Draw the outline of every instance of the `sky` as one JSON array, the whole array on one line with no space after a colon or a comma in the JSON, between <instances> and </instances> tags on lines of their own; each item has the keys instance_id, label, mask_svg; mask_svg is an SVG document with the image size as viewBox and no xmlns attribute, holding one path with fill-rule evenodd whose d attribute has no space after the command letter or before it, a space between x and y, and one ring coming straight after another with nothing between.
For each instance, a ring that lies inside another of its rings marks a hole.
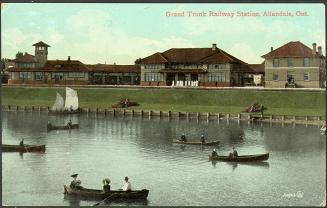
<instances>
[{"instance_id":1,"label":"sky","mask_svg":"<svg viewBox=\"0 0 327 208\"><path fill-rule=\"evenodd\" d=\"M144 3L133 4L129 3L122 4L112 3L88 3L82 4L74 3L37 3L27 3L23 4L15 3L7 3L1 6L1 29L2 57L13 59L18 51L27 52L34 55L34 43L42 41L50 45L48 57L49 60L61 59L65 60L69 55L72 60L79 60L86 64L104 63L109 64L133 64L136 59L145 57L157 52L163 52L171 48L202 48L211 47L213 43L217 43L217 47L250 64L261 63L264 59L260 57L269 52L271 47L277 48L291 41L300 41L311 48L314 42L321 46L325 55L325 6L321 4L225 4L217 3L180 4L162 3L158 4ZM281 12L290 12L294 16L264 16L264 11ZM210 11L217 12L234 13L234 17L226 16L209 16ZM261 16L235 16L237 12L257 12ZM187 16L188 11L196 13L204 12L208 16ZM169 12L180 13L184 12L185 16L167 16ZM303 15L306 11L306 16L296 16L298 10Z\"/></svg>"}]
</instances>

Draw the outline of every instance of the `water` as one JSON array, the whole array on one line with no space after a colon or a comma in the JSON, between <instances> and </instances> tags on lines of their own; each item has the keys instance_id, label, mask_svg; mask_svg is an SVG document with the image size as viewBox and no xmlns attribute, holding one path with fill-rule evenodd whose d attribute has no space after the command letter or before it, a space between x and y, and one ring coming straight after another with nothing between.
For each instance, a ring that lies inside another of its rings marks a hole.
<instances>
[{"instance_id":1,"label":"water","mask_svg":"<svg viewBox=\"0 0 327 208\"><path fill-rule=\"evenodd\" d=\"M320 134L318 126L293 125L287 124L252 123L232 121L211 121L183 120L163 118L117 118L101 115L49 116L45 113L17 112L3 112L3 133L2 144L18 144L21 138L25 138L25 144L46 144L46 154L28 153L2 153L2 205L21 206L19 205L40 206L48 205L57 206L70 206L74 205L87 206L97 203L99 201L88 201L65 198L63 192L63 185L71 182L70 174L78 173L84 187L102 189L102 179L110 177L112 189L121 188L125 175L129 177L133 189L148 188L150 192L147 201L122 203L110 201L110 205L135 205L166 206L192 205L197 206L235 206L244 205L251 206L298 205L311 206L320 204L324 199L326 187L326 137ZM184 131L189 140L198 139L203 132L211 140L220 140L219 154L228 154L234 145L240 154L257 154L269 152L270 157L267 163L253 164L237 164L221 162L213 163L207 160L213 147L183 146L171 143L173 139L180 136ZM53 125L62 125L70 120L80 123L80 130L46 132L46 124L49 119ZM239 138L242 133L245 139Z\"/></svg>"}]
</instances>

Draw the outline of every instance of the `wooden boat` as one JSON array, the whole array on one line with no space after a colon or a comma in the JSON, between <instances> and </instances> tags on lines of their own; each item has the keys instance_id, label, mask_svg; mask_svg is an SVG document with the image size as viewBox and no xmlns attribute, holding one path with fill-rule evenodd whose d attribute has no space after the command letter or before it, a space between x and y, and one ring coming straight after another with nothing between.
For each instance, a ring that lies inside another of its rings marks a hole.
<instances>
[{"instance_id":1,"label":"wooden boat","mask_svg":"<svg viewBox=\"0 0 327 208\"><path fill-rule=\"evenodd\" d=\"M110 200L114 200L137 199L146 199L150 191L146 189L140 190L125 191L113 190L109 192L104 192L103 190L89 189L85 188L79 189L73 189L68 186L64 185L64 194L83 198L95 199L99 199L102 200L107 198L110 197Z\"/></svg>"},{"instance_id":2,"label":"wooden boat","mask_svg":"<svg viewBox=\"0 0 327 208\"><path fill-rule=\"evenodd\" d=\"M77 129L79 128L79 124L73 124L69 127L68 125L64 126L59 126L47 125L47 129L48 131L55 130L64 130Z\"/></svg>"},{"instance_id":3,"label":"wooden boat","mask_svg":"<svg viewBox=\"0 0 327 208\"><path fill-rule=\"evenodd\" d=\"M26 145L22 146L18 145L10 145L2 144L1 147L2 152L45 152L45 145Z\"/></svg>"},{"instance_id":4,"label":"wooden boat","mask_svg":"<svg viewBox=\"0 0 327 208\"><path fill-rule=\"evenodd\" d=\"M208 146L219 145L220 141L216 140L218 141L206 142L204 143L200 142L196 142L192 141L194 142L189 141L185 142L178 140L174 140L173 143L181 144L194 145L204 145Z\"/></svg>"},{"instance_id":5,"label":"wooden boat","mask_svg":"<svg viewBox=\"0 0 327 208\"><path fill-rule=\"evenodd\" d=\"M231 156L214 156L214 157L209 155L209 160L227 161L236 162L248 162L259 161L263 161L268 160L269 156L269 153L265 153L267 154L251 155L244 155L235 157Z\"/></svg>"}]
</instances>

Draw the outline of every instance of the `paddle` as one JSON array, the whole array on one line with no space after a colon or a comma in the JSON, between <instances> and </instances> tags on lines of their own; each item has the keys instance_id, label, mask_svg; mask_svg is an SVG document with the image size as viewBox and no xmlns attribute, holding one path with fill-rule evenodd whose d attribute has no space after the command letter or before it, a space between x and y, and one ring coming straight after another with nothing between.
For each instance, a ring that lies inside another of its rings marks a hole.
<instances>
[{"instance_id":1,"label":"paddle","mask_svg":"<svg viewBox=\"0 0 327 208\"><path fill-rule=\"evenodd\" d=\"M99 202L93 205L93 206L97 206L101 204L103 202L109 199L113 196L118 194L119 193L115 193L113 194Z\"/></svg>"}]
</instances>

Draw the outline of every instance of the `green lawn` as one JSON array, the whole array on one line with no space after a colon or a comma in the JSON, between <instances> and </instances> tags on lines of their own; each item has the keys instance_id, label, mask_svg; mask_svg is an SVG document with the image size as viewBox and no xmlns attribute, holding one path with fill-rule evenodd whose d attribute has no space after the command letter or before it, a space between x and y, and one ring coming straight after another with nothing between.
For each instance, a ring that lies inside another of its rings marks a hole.
<instances>
[{"instance_id":1,"label":"green lawn","mask_svg":"<svg viewBox=\"0 0 327 208\"><path fill-rule=\"evenodd\" d=\"M284 115L309 115L313 116L318 115L322 116L325 115L325 92L286 91L268 91L246 90L220 90L186 89L164 89L134 88L81 88L77 89L81 108L108 108L122 98L128 97L131 101L135 101L141 105L134 109L170 111L195 112L221 112L238 113L244 110L248 106L256 102L264 105L267 109L265 114ZM56 96L56 90L64 96L65 92L64 88L34 88L12 87L2 87L2 105L8 105L31 106L52 106Z\"/></svg>"}]
</instances>

